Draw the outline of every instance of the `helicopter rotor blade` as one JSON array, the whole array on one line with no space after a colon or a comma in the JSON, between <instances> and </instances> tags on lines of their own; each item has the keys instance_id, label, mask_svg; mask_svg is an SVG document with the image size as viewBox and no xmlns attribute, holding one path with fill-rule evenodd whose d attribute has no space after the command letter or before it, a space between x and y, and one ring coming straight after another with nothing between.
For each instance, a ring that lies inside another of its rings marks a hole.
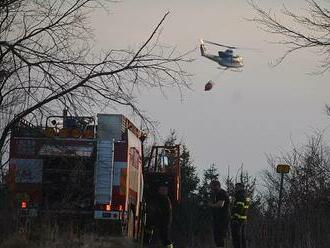
<instances>
[{"instance_id":1,"label":"helicopter rotor blade","mask_svg":"<svg viewBox=\"0 0 330 248\"><path fill-rule=\"evenodd\" d=\"M231 49L237 49L238 47L224 45L219 43L217 43L210 41L204 40L204 42L210 44L222 47L225 47Z\"/></svg>"},{"instance_id":2,"label":"helicopter rotor blade","mask_svg":"<svg viewBox=\"0 0 330 248\"><path fill-rule=\"evenodd\" d=\"M245 47L241 47L229 46L214 42L205 40L200 40L206 43L218 46L227 48L232 49L244 50L248 50L256 52L261 52L261 50L256 48Z\"/></svg>"},{"instance_id":3,"label":"helicopter rotor blade","mask_svg":"<svg viewBox=\"0 0 330 248\"><path fill-rule=\"evenodd\" d=\"M247 50L257 52L261 52L261 49L248 47L236 47L237 49L242 50Z\"/></svg>"}]
</instances>

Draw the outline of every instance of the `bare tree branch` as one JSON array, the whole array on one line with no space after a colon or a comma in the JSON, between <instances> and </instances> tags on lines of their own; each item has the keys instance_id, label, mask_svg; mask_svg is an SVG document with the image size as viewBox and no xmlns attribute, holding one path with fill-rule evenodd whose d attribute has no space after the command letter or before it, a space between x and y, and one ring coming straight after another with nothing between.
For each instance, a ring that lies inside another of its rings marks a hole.
<instances>
[{"instance_id":1,"label":"bare tree branch","mask_svg":"<svg viewBox=\"0 0 330 248\"><path fill-rule=\"evenodd\" d=\"M128 107L148 124L152 122L138 106L138 93L140 89L158 87L162 92L164 87L177 87L180 92L182 87L188 87L187 79L189 75L183 68L183 64L190 62L186 54L177 54L174 49L166 48L159 44L159 39L156 35L169 13L164 15L141 46L135 51L126 49L105 51L96 56L97 51L93 50L91 42L92 33L88 24L90 15L94 9L102 6L103 2L94 0L77 0L73 1L59 0L3 0L0 5L0 148L2 152L11 129L23 118L27 118L37 123L47 114L64 107L68 107L80 113L86 112L93 106L99 109L108 106L120 105Z\"/></svg>"},{"instance_id":2,"label":"bare tree branch","mask_svg":"<svg viewBox=\"0 0 330 248\"><path fill-rule=\"evenodd\" d=\"M284 6L281 12L276 15L274 11L268 10L268 11L256 4L254 0L248 0L249 3L256 12L256 17L251 20L257 23L263 31L279 36L277 43L286 46L287 48L286 52L279 58L275 64L276 65L280 64L287 56L299 50L306 49L314 49L321 59L320 64L320 69L317 73L323 73L329 70L330 64L330 14L329 7L323 7L316 0L305 0L307 7L304 14L297 14ZM285 22L284 19L288 19L288 22ZM329 4L324 1L324 5Z\"/></svg>"}]
</instances>

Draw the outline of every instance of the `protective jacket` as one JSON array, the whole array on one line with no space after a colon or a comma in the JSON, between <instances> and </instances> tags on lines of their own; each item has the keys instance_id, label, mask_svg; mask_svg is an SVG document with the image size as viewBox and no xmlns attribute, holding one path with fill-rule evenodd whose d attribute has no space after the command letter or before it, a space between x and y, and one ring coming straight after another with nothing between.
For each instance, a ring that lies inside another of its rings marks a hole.
<instances>
[{"instance_id":1,"label":"protective jacket","mask_svg":"<svg viewBox=\"0 0 330 248\"><path fill-rule=\"evenodd\" d=\"M233 220L237 220L243 222L247 220L247 215L248 209L250 205L250 198L246 197L246 195L244 191L240 191L235 194L233 203L232 208L232 218Z\"/></svg>"}]
</instances>

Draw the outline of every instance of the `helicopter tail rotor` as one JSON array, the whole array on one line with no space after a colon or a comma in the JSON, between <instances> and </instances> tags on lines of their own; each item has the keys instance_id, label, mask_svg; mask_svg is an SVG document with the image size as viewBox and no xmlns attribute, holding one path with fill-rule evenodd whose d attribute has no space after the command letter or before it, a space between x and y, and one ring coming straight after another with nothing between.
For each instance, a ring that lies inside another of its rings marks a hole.
<instances>
[{"instance_id":1,"label":"helicopter tail rotor","mask_svg":"<svg viewBox=\"0 0 330 248\"><path fill-rule=\"evenodd\" d=\"M206 55L205 54L205 49L206 51L203 39L201 39L200 42L201 42L200 47L200 51L202 56Z\"/></svg>"}]
</instances>

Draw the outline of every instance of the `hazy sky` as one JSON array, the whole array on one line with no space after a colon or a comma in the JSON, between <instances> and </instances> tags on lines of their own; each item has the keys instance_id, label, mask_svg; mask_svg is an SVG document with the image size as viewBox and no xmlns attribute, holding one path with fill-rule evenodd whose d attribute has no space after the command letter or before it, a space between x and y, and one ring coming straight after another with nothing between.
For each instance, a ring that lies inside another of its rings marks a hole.
<instances>
[{"instance_id":1,"label":"hazy sky","mask_svg":"<svg viewBox=\"0 0 330 248\"><path fill-rule=\"evenodd\" d=\"M191 80L193 90L185 90L182 102L177 89L171 89L166 92L167 98L162 97L158 91L150 91L141 95L141 106L156 120L160 122L160 133L166 137L170 129L176 129L190 149L194 160L200 171L212 163L216 164L222 175L226 173L228 164L232 174L244 163L244 168L254 174L267 167L266 154L276 154L291 147L291 141L298 144L306 140L306 136L312 133L314 129L323 129L329 127L330 121L324 111L324 105L330 102L330 91L329 73L319 76L312 76L307 73L317 69L317 57L310 50L291 56L278 67L270 67L269 63L277 58L284 51L282 47L267 42L277 38L258 29L255 23L249 22L245 19L254 15L250 6L243 0L129 0L111 4L110 13L99 11L94 20L97 45L106 48L119 48L136 47L144 41L167 10L171 12L164 24L161 39L162 43L174 45L182 52L198 47L200 38L236 46L260 48L261 52L243 51L237 52L244 57L245 66L242 72L221 72L215 63L200 56L198 50L191 56L197 59L186 68L193 76ZM272 0L262 0L262 5L268 7L279 7L283 2ZM298 9L304 7L302 0L284 2L291 8ZM204 84L211 79L217 83L211 92L203 92ZM210 47L209 51L217 53L217 49Z\"/></svg>"}]
</instances>

